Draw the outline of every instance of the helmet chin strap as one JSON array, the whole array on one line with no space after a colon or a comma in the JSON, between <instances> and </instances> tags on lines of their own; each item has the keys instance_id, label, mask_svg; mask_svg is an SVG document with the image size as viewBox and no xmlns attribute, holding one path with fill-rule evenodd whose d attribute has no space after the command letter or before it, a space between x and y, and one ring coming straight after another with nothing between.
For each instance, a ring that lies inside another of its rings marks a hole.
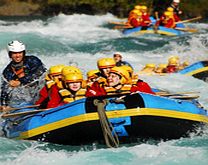
<instances>
[{"instance_id":1,"label":"helmet chin strap","mask_svg":"<svg viewBox=\"0 0 208 165\"><path fill-rule=\"evenodd\" d=\"M116 89L117 89L118 86L121 86L122 88L122 85L123 84L119 83L113 86L112 87Z\"/></svg>"}]
</instances>

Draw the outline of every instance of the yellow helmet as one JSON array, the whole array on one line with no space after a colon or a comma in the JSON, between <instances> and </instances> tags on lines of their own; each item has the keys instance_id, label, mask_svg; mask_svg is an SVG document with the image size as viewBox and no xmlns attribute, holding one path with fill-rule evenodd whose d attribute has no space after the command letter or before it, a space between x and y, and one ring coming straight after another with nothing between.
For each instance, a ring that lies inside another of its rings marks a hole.
<instances>
[{"instance_id":1,"label":"yellow helmet","mask_svg":"<svg viewBox=\"0 0 208 165\"><path fill-rule=\"evenodd\" d=\"M158 68L161 68L162 69L167 67L167 64L160 64L159 63Z\"/></svg>"},{"instance_id":2,"label":"yellow helmet","mask_svg":"<svg viewBox=\"0 0 208 165\"><path fill-rule=\"evenodd\" d=\"M149 63L145 65L145 68L155 68L156 66L156 65L152 63Z\"/></svg>"},{"instance_id":3,"label":"yellow helmet","mask_svg":"<svg viewBox=\"0 0 208 165\"><path fill-rule=\"evenodd\" d=\"M189 62L188 61L184 61L183 64L183 66L189 66Z\"/></svg>"},{"instance_id":4,"label":"yellow helmet","mask_svg":"<svg viewBox=\"0 0 208 165\"><path fill-rule=\"evenodd\" d=\"M141 9L141 6L140 5L136 5L134 8L134 9L139 10Z\"/></svg>"},{"instance_id":5,"label":"yellow helmet","mask_svg":"<svg viewBox=\"0 0 208 165\"><path fill-rule=\"evenodd\" d=\"M64 76L70 73L78 73L82 74L82 73L80 69L74 66L65 66L62 70L62 75Z\"/></svg>"},{"instance_id":6,"label":"yellow helmet","mask_svg":"<svg viewBox=\"0 0 208 165\"><path fill-rule=\"evenodd\" d=\"M135 15L138 10L134 9L130 11L131 15L133 12Z\"/></svg>"},{"instance_id":7,"label":"yellow helmet","mask_svg":"<svg viewBox=\"0 0 208 165\"><path fill-rule=\"evenodd\" d=\"M171 16L172 14L172 12L166 11L164 13L165 16Z\"/></svg>"},{"instance_id":8,"label":"yellow helmet","mask_svg":"<svg viewBox=\"0 0 208 165\"><path fill-rule=\"evenodd\" d=\"M179 60L179 56L175 55L173 55L168 58L170 59L175 58L175 59Z\"/></svg>"},{"instance_id":9,"label":"yellow helmet","mask_svg":"<svg viewBox=\"0 0 208 165\"><path fill-rule=\"evenodd\" d=\"M141 6L142 11L143 10L147 10L147 6Z\"/></svg>"},{"instance_id":10,"label":"yellow helmet","mask_svg":"<svg viewBox=\"0 0 208 165\"><path fill-rule=\"evenodd\" d=\"M115 66L116 64L114 59L112 58L102 58L97 61L97 65L99 69L111 68Z\"/></svg>"},{"instance_id":11,"label":"yellow helmet","mask_svg":"<svg viewBox=\"0 0 208 165\"><path fill-rule=\"evenodd\" d=\"M179 57L177 56L171 56L168 60L169 65L178 65L179 63Z\"/></svg>"},{"instance_id":12,"label":"yellow helmet","mask_svg":"<svg viewBox=\"0 0 208 165\"><path fill-rule=\"evenodd\" d=\"M98 74L99 70L91 70L87 72L87 77L88 79L97 78L98 77L97 72Z\"/></svg>"},{"instance_id":13,"label":"yellow helmet","mask_svg":"<svg viewBox=\"0 0 208 165\"><path fill-rule=\"evenodd\" d=\"M121 78L120 83L123 84L127 83L129 81L130 77L129 76L129 72L125 69L123 67L119 67L115 66L116 67L111 68L110 73L114 73L120 76L121 76Z\"/></svg>"},{"instance_id":14,"label":"yellow helmet","mask_svg":"<svg viewBox=\"0 0 208 165\"><path fill-rule=\"evenodd\" d=\"M174 58L170 58L168 61L168 65L178 65L179 63L178 59Z\"/></svg>"},{"instance_id":15,"label":"yellow helmet","mask_svg":"<svg viewBox=\"0 0 208 165\"><path fill-rule=\"evenodd\" d=\"M52 66L49 68L49 74L53 76L54 75L61 75L62 71L62 69L66 66L62 64L58 65Z\"/></svg>"},{"instance_id":16,"label":"yellow helmet","mask_svg":"<svg viewBox=\"0 0 208 165\"><path fill-rule=\"evenodd\" d=\"M133 71L132 67L131 67L127 65L121 65L123 66L119 66L121 67L128 71L129 75L129 77L132 77L133 73Z\"/></svg>"},{"instance_id":17,"label":"yellow helmet","mask_svg":"<svg viewBox=\"0 0 208 165\"><path fill-rule=\"evenodd\" d=\"M168 7L167 10L169 12L173 12L175 10L171 7Z\"/></svg>"},{"instance_id":18,"label":"yellow helmet","mask_svg":"<svg viewBox=\"0 0 208 165\"><path fill-rule=\"evenodd\" d=\"M142 12L138 11L135 13L139 16L142 16Z\"/></svg>"},{"instance_id":19,"label":"yellow helmet","mask_svg":"<svg viewBox=\"0 0 208 165\"><path fill-rule=\"evenodd\" d=\"M83 77L81 73L68 73L70 74L65 75L64 79L65 83L80 82L84 81L83 80Z\"/></svg>"}]
</instances>

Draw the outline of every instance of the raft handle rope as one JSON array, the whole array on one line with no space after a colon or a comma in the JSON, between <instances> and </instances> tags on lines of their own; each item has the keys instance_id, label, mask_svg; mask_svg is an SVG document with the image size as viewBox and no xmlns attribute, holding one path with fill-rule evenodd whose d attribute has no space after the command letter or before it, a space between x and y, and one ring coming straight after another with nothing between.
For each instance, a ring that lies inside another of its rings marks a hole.
<instances>
[{"instance_id":1,"label":"raft handle rope","mask_svg":"<svg viewBox=\"0 0 208 165\"><path fill-rule=\"evenodd\" d=\"M95 99L93 103L94 103L95 106L97 106L98 115L99 115L100 122L102 129L103 134L105 141L106 145L110 148L115 148L119 147L119 141L118 136L115 131L111 123L110 123L106 114L105 108L104 108L107 103L107 100L101 100Z\"/></svg>"}]
</instances>

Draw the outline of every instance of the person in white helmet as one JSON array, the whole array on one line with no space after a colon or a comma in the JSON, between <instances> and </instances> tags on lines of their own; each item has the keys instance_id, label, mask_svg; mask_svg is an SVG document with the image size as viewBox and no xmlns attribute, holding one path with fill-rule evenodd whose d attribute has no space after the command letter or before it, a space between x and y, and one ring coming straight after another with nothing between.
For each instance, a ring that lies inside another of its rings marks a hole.
<instances>
[{"instance_id":1,"label":"person in white helmet","mask_svg":"<svg viewBox=\"0 0 208 165\"><path fill-rule=\"evenodd\" d=\"M2 109L5 109L8 105L9 107L9 103L11 100L11 94L14 88L24 86L33 86L32 83L33 83L41 77L46 70L45 66L43 64L40 59L35 56L26 56L26 50L25 43L24 45L21 41L15 40L12 41L7 44L7 48L8 54L11 60L11 61L6 67L3 71L2 75L1 94L1 103Z\"/></svg>"},{"instance_id":2,"label":"person in white helmet","mask_svg":"<svg viewBox=\"0 0 208 165\"><path fill-rule=\"evenodd\" d=\"M128 61L123 61L122 58L122 54L119 52L115 52L113 55L113 57L116 63L116 66L120 66L125 65L130 66L133 70L133 68L130 63L126 62Z\"/></svg>"},{"instance_id":3,"label":"person in white helmet","mask_svg":"<svg viewBox=\"0 0 208 165\"><path fill-rule=\"evenodd\" d=\"M178 16L182 14L182 12L179 7L180 0L173 0L170 6L172 8L173 8L174 13Z\"/></svg>"}]
</instances>

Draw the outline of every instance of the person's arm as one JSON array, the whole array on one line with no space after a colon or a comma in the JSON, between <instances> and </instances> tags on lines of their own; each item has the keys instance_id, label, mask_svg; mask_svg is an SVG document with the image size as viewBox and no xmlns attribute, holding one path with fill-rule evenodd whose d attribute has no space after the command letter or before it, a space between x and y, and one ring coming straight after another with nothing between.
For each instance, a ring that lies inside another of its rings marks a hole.
<instances>
[{"instance_id":1,"label":"person's arm","mask_svg":"<svg viewBox=\"0 0 208 165\"><path fill-rule=\"evenodd\" d=\"M48 95L48 91L46 87L46 85L40 90L39 95L39 99L34 103L37 105L42 104L49 96Z\"/></svg>"},{"instance_id":2,"label":"person's arm","mask_svg":"<svg viewBox=\"0 0 208 165\"><path fill-rule=\"evenodd\" d=\"M141 80L138 80L136 85L133 85L130 91L133 92L139 91L142 92L151 94L155 94L152 90L150 86L145 82Z\"/></svg>"},{"instance_id":3,"label":"person's arm","mask_svg":"<svg viewBox=\"0 0 208 165\"><path fill-rule=\"evenodd\" d=\"M56 107L60 105L62 101L62 99L59 93L59 87L58 89L57 85L53 85L51 88L49 99L49 101L47 107L48 108L52 108Z\"/></svg>"},{"instance_id":4,"label":"person's arm","mask_svg":"<svg viewBox=\"0 0 208 165\"><path fill-rule=\"evenodd\" d=\"M100 86L100 85L97 81L95 82L90 86L87 87L87 90L85 95L86 97L99 96L106 95L106 92L104 88Z\"/></svg>"}]
</instances>

